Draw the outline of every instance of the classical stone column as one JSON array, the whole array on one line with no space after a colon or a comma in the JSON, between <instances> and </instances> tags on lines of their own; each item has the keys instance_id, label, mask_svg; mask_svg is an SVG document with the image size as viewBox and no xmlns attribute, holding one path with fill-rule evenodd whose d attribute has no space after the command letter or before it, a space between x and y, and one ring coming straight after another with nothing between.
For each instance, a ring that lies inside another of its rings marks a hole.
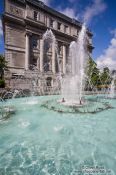
<instances>
[{"instance_id":1,"label":"classical stone column","mask_svg":"<svg viewBox=\"0 0 116 175\"><path fill-rule=\"evenodd\" d=\"M26 41L25 54L25 69L28 70L29 68L29 64L30 50L30 46L29 39L29 35L30 34L26 33Z\"/></svg>"},{"instance_id":2,"label":"classical stone column","mask_svg":"<svg viewBox=\"0 0 116 175\"><path fill-rule=\"evenodd\" d=\"M43 72L43 63L44 49L44 43L43 39L40 39L40 72Z\"/></svg>"},{"instance_id":3,"label":"classical stone column","mask_svg":"<svg viewBox=\"0 0 116 175\"><path fill-rule=\"evenodd\" d=\"M58 25L56 20L55 22L54 20L53 24L53 28L57 30Z\"/></svg>"},{"instance_id":4,"label":"classical stone column","mask_svg":"<svg viewBox=\"0 0 116 175\"><path fill-rule=\"evenodd\" d=\"M38 54L37 61L37 66L36 66L39 71L40 71L40 54ZM37 49L41 50L40 49L40 40L38 38L37 45Z\"/></svg>"},{"instance_id":5,"label":"classical stone column","mask_svg":"<svg viewBox=\"0 0 116 175\"><path fill-rule=\"evenodd\" d=\"M67 73L66 72L66 47L67 46L63 45L63 74Z\"/></svg>"},{"instance_id":6,"label":"classical stone column","mask_svg":"<svg viewBox=\"0 0 116 175\"><path fill-rule=\"evenodd\" d=\"M55 50L55 43L53 43L52 46L52 71L55 75L56 71L56 67L55 60L56 55Z\"/></svg>"},{"instance_id":7,"label":"classical stone column","mask_svg":"<svg viewBox=\"0 0 116 175\"><path fill-rule=\"evenodd\" d=\"M61 31L64 32L64 24L61 24Z\"/></svg>"},{"instance_id":8,"label":"classical stone column","mask_svg":"<svg viewBox=\"0 0 116 175\"><path fill-rule=\"evenodd\" d=\"M40 60L38 56L37 61L37 69L40 70Z\"/></svg>"},{"instance_id":9,"label":"classical stone column","mask_svg":"<svg viewBox=\"0 0 116 175\"><path fill-rule=\"evenodd\" d=\"M48 16L47 17L47 27L50 27L50 20Z\"/></svg>"}]
</instances>

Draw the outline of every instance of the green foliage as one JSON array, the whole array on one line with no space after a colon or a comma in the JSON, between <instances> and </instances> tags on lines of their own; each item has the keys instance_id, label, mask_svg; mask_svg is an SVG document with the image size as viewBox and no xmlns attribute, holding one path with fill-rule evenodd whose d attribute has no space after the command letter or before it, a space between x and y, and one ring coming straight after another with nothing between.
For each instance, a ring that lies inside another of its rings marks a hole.
<instances>
[{"instance_id":1,"label":"green foliage","mask_svg":"<svg viewBox=\"0 0 116 175\"><path fill-rule=\"evenodd\" d=\"M0 88L4 88L5 86L5 80L1 79L0 80Z\"/></svg>"},{"instance_id":2,"label":"green foliage","mask_svg":"<svg viewBox=\"0 0 116 175\"><path fill-rule=\"evenodd\" d=\"M7 63L5 60L5 59L3 55L0 55L0 79L2 80L4 77L4 71L7 70L8 70Z\"/></svg>"},{"instance_id":3,"label":"green foliage","mask_svg":"<svg viewBox=\"0 0 116 175\"><path fill-rule=\"evenodd\" d=\"M106 67L102 70L104 71L101 73L101 80L102 84L107 85L108 85L112 82L111 81L110 71L108 67Z\"/></svg>"},{"instance_id":4,"label":"green foliage","mask_svg":"<svg viewBox=\"0 0 116 175\"><path fill-rule=\"evenodd\" d=\"M100 71L97 67L97 65L93 59L91 58L89 58L87 65L86 73L87 77L86 86L87 90L92 90L94 88L104 87L102 86L107 87L108 87L109 84L111 84L111 78L110 71L108 67L105 67L101 73Z\"/></svg>"},{"instance_id":5,"label":"green foliage","mask_svg":"<svg viewBox=\"0 0 116 175\"><path fill-rule=\"evenodd\" d=\"M99 84L100 84L100 72L98 68L97 69L97 64L95 62L92 58L89 58L87 65L86 74L87 76L87 80L86 85L88 90L91 90Z\"/></svg>"}]
</instances>

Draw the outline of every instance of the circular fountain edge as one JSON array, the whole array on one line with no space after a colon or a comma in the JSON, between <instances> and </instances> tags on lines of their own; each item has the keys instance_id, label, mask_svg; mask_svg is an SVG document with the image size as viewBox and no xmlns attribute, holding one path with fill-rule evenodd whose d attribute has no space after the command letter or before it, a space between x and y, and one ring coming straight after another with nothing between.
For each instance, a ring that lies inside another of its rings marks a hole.
<instances>
[{"instance_id":1,"label":"circular fountain edge","mask_svg":"<svg viewBox=\"0 0 116 175\"><path fill-rule=\"evenodd\" d=\"M105 110L111 109L113 108L109 103L105 102L101 102L88 100L87 102L81 105L75 105L73 104L69 106L65 105L57 100L49 100L45 102L40 106L48 109L49 109L49 110L61 113L73 113L71 114L78 113L86 114L88 113L93 114L104 111Z\"/></svg>"}]
</instances>

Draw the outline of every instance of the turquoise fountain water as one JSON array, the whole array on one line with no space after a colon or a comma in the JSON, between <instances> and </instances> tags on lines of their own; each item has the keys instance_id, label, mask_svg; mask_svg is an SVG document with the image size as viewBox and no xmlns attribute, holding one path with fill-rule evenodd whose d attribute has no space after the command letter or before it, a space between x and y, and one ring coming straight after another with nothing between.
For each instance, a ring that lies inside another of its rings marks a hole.
<instances>
[{"instance_id":1,"label":"turquoise fountain water","mask_svg":"<svg viewBox=\"0 0 116 175\"><path fill-rule=\"evenodd\" d=\"M61 97L53 96L48 96L46 97L36 97L24 98L8 100L4 105L11 106L11 103L15 110L15 114L13 114L6 120L1 120L0 123L0 174L7 175L48 175L74 175L78 174L82 175L86 174L86 171L92 171L94 170L104 172L103 175L110 174L112 175L116 173L116 129L116 100L104 99L105 102L109 102L114 108L100 112L100 113L93 114L85 113L87 114L75 113L59 113L52 110L47 109L41 106L44 103L48 100L55 100ZM93 99L97 97L89 96L87 98Z\"/></svg>"}]
</instances>

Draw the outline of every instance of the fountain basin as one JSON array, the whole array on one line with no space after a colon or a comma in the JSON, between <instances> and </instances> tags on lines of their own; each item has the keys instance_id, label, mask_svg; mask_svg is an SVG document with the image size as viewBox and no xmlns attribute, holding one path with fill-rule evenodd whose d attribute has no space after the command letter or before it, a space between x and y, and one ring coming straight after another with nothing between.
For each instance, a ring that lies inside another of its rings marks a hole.
<instances>
[{"instance_id":1,"label":"fountain basin","mask_svg":"<svg viewBox=\"0 0 116 175\"><path fill-rule=\"evenodd\" d=\"M43 107L48 109L51 110L61 113L84 113L82 114L87 113L95 113L100 112L104 110L109 110L107 109L114 108L107 102L102 102L89 99L82 103L81 105L75 102L61 102L61 100L56 100L57 99L53 100L50 100L43 103L42 106Z\"/></svg>"},{"instance_id":2,"label":"fountain basin","mask_svg":"<svg viewBox=\"0 0 116 175\"><path fill-rule=\"evenodd\" d=\"M16 113L16 111L14 107L10 106L4 106L0 107L0 120L4 120L8 119L8 118Z\"/></svg>"},{"instance_id":3,"label":"fountain basin","mask_svg":"<svg viewBox=\"0 0 116 175\"><path fill-rule=\"evenodd\" d=\"M0 174L27 174L32 175L36 174L43 175L48 174L52 175L56 174L65 175L77 174L78 171L83 172L83 168L88 169L91 167L102 167L102 169L106 171L111 170L111 174L116 174L116 161L115 157L116 153L116 142L115 144L116 136L114 133L116 132L116 101L114 100L110 101L111 105L115 107L108 110L102 110L102 112L92 113L74 113L57 112L41 106L47 102L54 101L59 105L58 100L62 98L58 96L42 96L40 97L14 99L6 101L5 106L13 106L17 112L6 122L2 121L0 123ZM90 97L88 96L90 107L95 106L91 104L93 104L96 100L95 96ZM108 104L109 99L103 99Z\"/></svg>"}]
</instances>

